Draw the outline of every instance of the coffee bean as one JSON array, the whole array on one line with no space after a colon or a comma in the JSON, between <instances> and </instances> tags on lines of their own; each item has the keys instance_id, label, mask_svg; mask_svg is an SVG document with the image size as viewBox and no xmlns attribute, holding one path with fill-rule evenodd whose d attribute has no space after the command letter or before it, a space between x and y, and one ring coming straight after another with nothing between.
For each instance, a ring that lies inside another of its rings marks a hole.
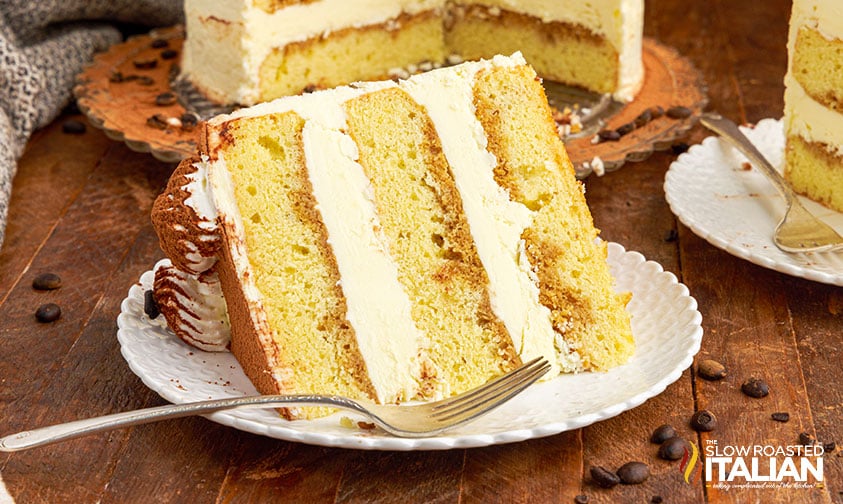
<instances>
[{"instance_id":1,"label":"coffee bean","mask_svg":"<svg viewBox=\"0 0 843 504\"><path fill-rule=\"evenodd\" d=\"M709 432L713 430L717 427L717 420L715 415L711 412L707 410L699 410L692 415L690 424L693 429L698 432Z\"/></svg>"},{"instance_id":2,"label":"coffee bean","mask_svg":"<svg viewBox=\"0 0 843 504\"><path fill-rule=\"evenodd\" d=\"M167 40L158 38L154 39L151 43L151 48L161 49L169 47L169 43Z\"/></svg>"},{"instance_id":3,"label":"coffee bean","mask_svg":"<svg viewBox=\"0 0 843 504\"><path fill-rule=\"evenodd\" d=\"M198 114L194 112L186 112L179 118L182 124L182 128L186 130L191 130L197 126L201 120Z\"/></svg>"},{"instance_id":4,"label":"coffee bean","mask_svg":"<svg viewBox=\"0 0 843 504\"><path fill-rule=\"evenodd\" d=\"M589 496L582 494L578 494L580 495L575 496L574 500L575 504L588 504L589 500Z\"/></svg>"},{"instance_id":5,"label":"coffee bean","mask_svg":"<svg viewBox=\"0 0 843 504\"><path fill-rule=\"evenodd\" d=\"M598 136L601 141L617 141L622 137L617 131L613 130L602 130L598 132Z\"/></svg>"},{"instance_id":6,"label":"coffee bean","mask_svg":"<svg viewBox=\"0 0 843 504\"><path fill-rule=\"evenodd\" d=\"M156 67L158 62L157 58L140 58L133 61L134 67L138 69L152 69Z\"/></svg>"},{"instance_id":7,"label":"coffee bean","mask_svg":"<svg viewBox=\"0 0 843 504\"><path fill-rule=\"evenodd\" d=\"M683 142L679 142L672 145L671 146L671 150L674 155L679 155L688 151L690 147L689 144Z\"/></svg>"},{"instance_id":8,"label":"coffee bean","mask_svg":"<svg viewBox=\"0 0 843 504\"><path fill-rule=\"evenodd\" d=\"M687 449L687 442L682 438L678 436L674 436L663 442L659 448L658 453L659 458L666 460L678 460L683 457Z\"/></svg>"},{"instance_id":9,"label":"coffee bean","mask_svg":"<svg viewBox=\"0 0 843 504\"><path fill-rule=\"evenodd\" d=\"M168 106L176 103L177 99L176 95L171 92L165 92L157 95L155 99L156 105L161 106Z\"/></svg>"},{"instance_id":10,"label":"coffee bean","mask_svg":"<svg viewBox=\"0 0 843 504\"><path fill-rule=\"evenodd\" d=\"M86 132L86 126L83 122L74 119L70 119L63 122L62 127L62 132L66 134L82 134Z\"/></svg>"},{"instance_id":11,"label":"coffee bean","mask_svg":"<svg viewBox=\"0 0 843 504\"><path fill-rule=\"evenodd\" d=\"M611 488L620 483L620 479L618 475L600 466L592 466L590 470L591 478L594 483L603 488Z\"/></svg>"},{"instance_id":12,"label":"coffee bean","mask_svg":"<svg viewBox=\"0 0 843 504\"><path fill-rule=\"evenodd\" d=\"M710 359L704 359L698 365L697 370L700 377L710 381L715 381L724 378L727 374L725 366L717 361Z\"/></svg>"},{"instance_id":13,"label":"coffee bean","mask_svg":"<svg viewBox=\"0 0 843 504\"><path fill-rule=\"evenodd\" d=\"M35 315L36 319L40 322L45 323L53 322L59 319L61 315L61 308L56 304L52 303L48 303L40 306L36 311Z\"/></svg>"},{"instance_id":14,"label":"coffee bean","mask_svg":"<svg viewBox=\"0 0 843 504\"><path fill-rule=\"evenodd\" d=\"M178 52L175 50L171 49L167 49L163 51L162 51L160 55L162 59L168 60L176 58L178 56Z\"/></svg>"},{"instance_id":15,"label":"coffee bean","mask_svg":"<svg viewBox=\"0 0 843 504\"><path fill-rule=\"evenodd\" d=\"M785 412L775 412L771 414L771 418L775 421L781 422L784 423L788 422L790 418L789 413Z\"/></svg>"},{"instance_id":16,"label":"coffee bean","mask_svg":"<svg viewBox=\"0 0 843 504\"><path fill-rule=\"evenodd\" d=\"M160 114L155 114L147 119L146 124L150 127L163 130L167 128L167 122L165 117Z\"/></svg>"},{"instance_id":17,"label":"coffee bean","mask_svg":"<svg viewBox=\"0 0 843 504\"><path fill-rule=\"evenodd\" d=\"M824 452L826 453L830 453L836 450L836 442L832 441L831 442L823 443Z\"/></svg>"},{"instance_id":18,"label":"coffee bean","mask_svg":"<svg viewBox=\"0 0 843 504\"><path fill-rule=\"evenodd\" d=\"M801 432L799 435L799 443L804 446L812 446L816 444L816 439L810 434L806 432Z\"/></svg>"},{"instance_id":19,"label":"coffee bean","mask_svg":"<svg viewBox=\"0 0 843 504\"><path fill-rule=\"evenodd\" d=\"M61 287L61 279L58 275L51 273L42 273L35 277L32 283L32 287L37 290L53 290Z\"/></svg>"},{"instance_id":20,"label":"coffee bean","mask_svg":"<svg viewBox=\"0 0 843 504\"><path fill-rule=\"evenodd\" d=\"M661 117L664 116L665 112L663 107L659 106L654 106L649 109L651 115L653 119L656 119Z\"/></svg>"},{"instance_id":21,"label":"coffee bean","mask_svg":"<svg viewBox=\"0 0 843 504\"><path fill-rule=\"evenodd\" d=\"M154 296L154 291L150 289L144 292L144 311L147 316L151 319L156 319L160 314L160 310Z\"/></svg>"},{"instance_id":22,"label":"coffee bean","mask_svg":"<svg viewBox=\"0 0 843 504\"><path fill-rule=\"evenodd\" d=\"M741 385L741 389L744 394L750 397L757 398L761 398L766 397L769 393L769 386L765 381L755 378L750 378Z\"/></svg>"},{"instance_id":23,"label":"coffee bean","mask_svg":"<svg viewBox=\"0 0 843 504\"><path fill-rule=\"evenodd\" d=\"M674 106L667 109L666 113L667 117L674 119L683 119L692 116L692 110L686 107L682 106Z\"/></svg>"},{"instance_id":24,"label":"coffee bean","mask_svg":"<svg viewBox=\"0 0 843 504\"><path fill-rule=\"evenodd\" d=\"M634 121L635 127L639 128L644 126L653 119L652 113L649 108L637 116Z\"/></svg>"},{"instance_id":25,"label":"coffee bean","mask_svg":"<svg viewBox=\"0 0 843 504\"><path fill-rule=\"evenodd\" d=\"M651 504L661 504L665 501L663 501L663 497L659 495L656 495L652 497L650 501Z\"/></svg>"},{"instance_id":26,"label":"coffee bean","mask_svg":"<svg viewBox=\"0 0 843 504\"><path fill-rule=\"evenodd\" d=\"M665 424L656 428L651 435L650 442L656 444L660 444L673 437L676 435L675 429L669 424Z\"/></svg>"},{"instance_id":27,"label":"coffee bean","mask_svg":"<svg viewBox=\"0 0 843 504\"><path fill-rule=\"evenodd\" d=\"M642 462L633 461L625 464L618 469L617 474L621 482L625 484L639 484L645 481L649 477L650 473L648 465Z\"/></svg>"},{"instance_id":28,"label":"coffee bean","mask_svg":"<svg viewBox=\"0 0 843 504\"><path fill-rule=\"evenodd\" d=\"M622 136L626 135L632 132L635 128L635 124L633 123L627 123L617 128L616 130L619 135Z\"/></svg>"}]
</instances>

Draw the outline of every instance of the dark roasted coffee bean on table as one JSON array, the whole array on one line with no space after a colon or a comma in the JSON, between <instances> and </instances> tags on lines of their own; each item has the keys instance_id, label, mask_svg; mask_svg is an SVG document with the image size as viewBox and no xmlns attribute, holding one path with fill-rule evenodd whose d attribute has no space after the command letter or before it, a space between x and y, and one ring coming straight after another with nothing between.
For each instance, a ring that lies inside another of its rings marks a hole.
<instances>
[{"instance_id":1,"label":"dark roasted coffee bean on table","mask_svg":"<svg viewBox=\"0 0 843 504\"><path fill-rule=\"evenodd\" d=\"M51 273L42 273L35 277L32 283L32 287L37 290L53 290L61 287L61 279L58 275Z\"/></svg>"},{"instance_id":2,"label":"dark roasted coffee bean on table","mask_svg":"<svg viewBox=\"0 0 843 504\"><path fill-rule=\"evenodd\" d=\"M36 319L40 322L45 323L53 322L59 319L61 315L61 308L57 304L51 303L41 305L36 311L35 314Z\"/></svg>"},{"instance_id":3,"label":"dark roasted coffee bean on table","mask_svg":"<svg viewBox=\"0 0 843 504\"><path fill-rule=\"evenodd\" d=\"M717 420L715 415L711 412L707 410L699 410L693 414L690 421L690 425L695 431L702 432L709 432L713 430L717 427Z\"/></svg>"},{"instance_id":4,"label":"dark roasted coffee bean on table","mask_svg":"<svg viewBox=\"0 0 843 504\"><path fill-rule=\"evenodd\" d=\"M790 417L789 413L785 412L775 412L771 414L771 418L776 421L780 422L785 423L789 421Z\"/></svg>"},{"instance_id":5,"label":"dark roasted coffee bean on table","mask_svg":"<svg viewBox=\"0 0 843 504\"><path fill-rule=\"evenodd\" d=\"M683 457L687 449L688 444L687 444L686 440L678 436L674 436L664 441L659 448L658 453L659 458L666 460L678 460Z\"/></svg>"},{"instance_id":6,"label":"dark roasted coffee bean on table","mask_svg":"<svg viewBox=\"0 0 843 504\"><path fill-rule=\"evenodd\" d=\"M757 398L762 398L769 395L769 386L764 380L756 378L751 378L743 383L741 389L744 394L750 397Z\"/></svg>"},{"instance_id":7,"label":"dark roasted coffee bean on table","mask_svg":"<svg viewBox=\"0 0 843 504\"><path fill-rule=\"evenodd\" d=\"M590 470L592 481L597 485L603 488L611 488L620 483L620 479L618 475L600 466L592 466Z\"/></svg>"},{"instance_id":8,"label":"dark roasted coffee bean on table","mask_svg":"<svg viewBox=\"0 0 843 504\"><path fill-rule=\"evenodd\" d=\"M621 482L625 484L639 484L645 481L649 477L650 473L648 465L642 462L633 461L625 464L618 469L617 474Z\"/></svg>"},{"instance_id":9,"label":"dark roasted coffee bean on table","mask_svg":"<svg viewBox=\"0 0 843 504\"><path fill-rule=\"evenodd\" d=\"M725 366L719 362L711 359L704 359L698 365L697 370L700 377L710 381L720 380L726 376L727 372Z\"/></svg>"},{"instance_id":10,"label":"dark roasted coffee bean on table","mask_svg":"<svg viewBox=\"0 0 843 504\"><path fill-rule=\"evenodd\" d=\"M671 425L667 424L663 424L655 429L652 434L650 438L650 442L656 444L660 444L676 435L675 429Z\"/></svg>"}]
</instances>

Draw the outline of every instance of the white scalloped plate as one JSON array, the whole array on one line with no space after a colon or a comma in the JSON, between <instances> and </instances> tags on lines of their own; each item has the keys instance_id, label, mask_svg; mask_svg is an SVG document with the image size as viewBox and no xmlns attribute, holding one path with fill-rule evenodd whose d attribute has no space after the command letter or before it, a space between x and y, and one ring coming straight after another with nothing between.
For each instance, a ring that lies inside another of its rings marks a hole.
<instances>
[{"instance_id":1,"label":"white scalloped plate","mask_svg":"<svg viewBox=\"0 0 843 504\"><path fill-rule=\"evenodd\" d=\"M207 416L213 421L249 432L280 439L324 446L385 450L432 450L474 447L513 442L550 435L581 427L612 417L637 406L660 393L689 367L700 347L703 331L696 301L690 296L687 288L657 263L647 260L639 253L626 251L619 244L609 243L609 263L620 290L634 293L629 305L637 348L630 362L605 373L586 373L562 376L535 385L511 401L473 422L438 436L418 439L396 438L377 430L366 430L340 425L343 416L358 420L354 415L342 412L322 419L307 421L285 421L272 410L248 409L220 412ZM255 390L231 353L206 353L187 346L165 329L150 320L143 312L143 292L150 288L153 274L149 271L131 288L118 317L118 337L123 355L131 368L148 386L170 402L176 403L255 394Z\"/></svg>"},{"instance_id":2,"label":"white scalloped plate","mask_svg":"<svg viewBox=\"0 0 843 504\"><path fill-rule=\"evenodd\" d=\"M750 262L782 273L823 283L843 286L843 252L807 253L786 253L778 249L772 241L772 234L785 209L785 203L765 176L755 168L747 169L747 159L735 149L715 136L711 136L691 148L672 163L666 175L664 186L667 201L671 209L684 225L713 245ZM777 170L782 171L784 155L784 134L781 120L764 119L753 128L740 128ZM806 208L843 234L843 215L806 198L800 198Z\"/></svg>"}]
</instances>

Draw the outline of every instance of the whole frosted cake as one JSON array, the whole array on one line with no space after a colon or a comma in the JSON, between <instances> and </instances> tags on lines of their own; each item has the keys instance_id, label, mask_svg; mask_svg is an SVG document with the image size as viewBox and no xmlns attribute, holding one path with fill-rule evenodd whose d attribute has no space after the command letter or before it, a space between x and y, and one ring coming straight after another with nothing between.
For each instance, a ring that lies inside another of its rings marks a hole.
<instances>
[{"instance_id":1,"label":"whole frosted cake","mask_svg":"<svg viewBox=\"0 0 843 504\"><path fill-rule=\"evenodd\" d=\"M786 78L784 126L786 135L785 176L795 190L833 209L843 212L843 2L836 0L794 0L788 45L789 63Z\"/></svg>"},{"instance_id":2,"label":"whole frosted cake","mask_svg":"<svg viewBox=\"0 0 843 504\"><path fill-rule=\"evenodd\" d=\"M411 68L427 68L445 63L455 54L466 60L521 51L542 77L612 95L627 102L639 90L643 77L642 48L643 0L485 0L465 2L445 0L223 0L185 0L187 38L183 50L182 72L200 91L218 102L248 105L308 90L327 88L360 80L386 79L395 71Z\"/></svg>"},{"instance_id":3,"label":"whole frosted cake","mask_svg":"<svg viewBox=\"0 0 843 504\"><path fill-rule=\"evenodd\" d=\"M226 345L196 328L195 306L185 301L200 283L207 298L215 289L223 293L231 325L230 348L261 393L329 393L389 403L442 397L475 387L538 355L550 359L555 374L612 368L628 360L634 347L626 305L629 293L615 293L606 258L606 245L598 239L584 195L556 130L540 79L519 54L434 70L402 81L369 82L275 100L212 119L206 124L202 157L182 162L154 206L153 219L163 247L175 265L156 274L156 297L171 328L188 340ZM287 411L289 417L318 413Z\"/></svg>"}]
</instances>

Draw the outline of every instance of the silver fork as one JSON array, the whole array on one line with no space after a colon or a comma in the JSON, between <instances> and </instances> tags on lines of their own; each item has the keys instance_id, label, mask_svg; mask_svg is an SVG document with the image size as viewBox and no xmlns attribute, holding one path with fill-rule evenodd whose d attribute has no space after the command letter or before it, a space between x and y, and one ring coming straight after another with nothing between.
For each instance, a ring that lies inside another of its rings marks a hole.
<instances>
[{"instance_id":1,"label":"silver fork","mask_svg":"<svg viewBox=\"0 0 843 504\"><path fill-rule=\"evenodd\" d=\"M797 195L780 174L742 133L734 122L715 113L706 113L701 115L700 122L706 127L719 135L742 152L773 184L786 201L786 209L785 214L774 231L773 241L778 248L786 252L824 252L843 248L843 238L835 230L812 214L799 202Z\"/></svg>"},{"instance_id":2,"label":"silver fork","mask_svg":"<svg viewBox=\"0 0 843 504\"><path fill-rule=\"evenodd\" d=\"M107 415L39 428L10 435L0 438L0 452L13 452L54 443L94 433L174 418L210 413L222 410L245 407L279 407L292 405L334 407L357 412L369 418L373 423L392 435L403 437L425 437L434 435L470 421L492 410L518 394L540 378L550 369L550 365L541 356L516 369L479 387L443 400L406 406L377 405L338 396L310 395L274 395L250 396L161 406Z\"/></svg>"}]
</instances>

